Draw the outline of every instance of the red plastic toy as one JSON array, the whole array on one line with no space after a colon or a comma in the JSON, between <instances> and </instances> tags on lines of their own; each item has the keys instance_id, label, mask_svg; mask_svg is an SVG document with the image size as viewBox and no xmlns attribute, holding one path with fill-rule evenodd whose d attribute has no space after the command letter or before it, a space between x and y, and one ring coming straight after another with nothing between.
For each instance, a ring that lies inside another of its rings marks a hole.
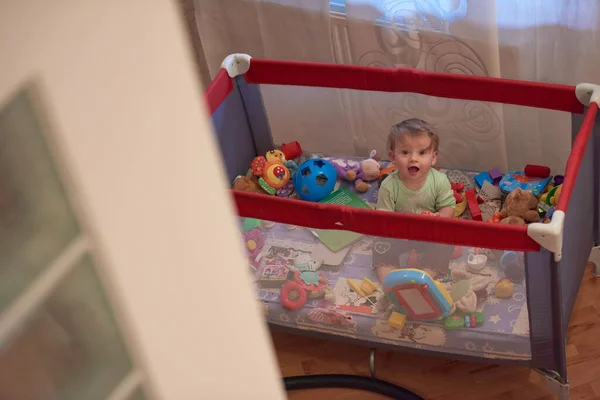
<instances>
[{"instance_id":1,"label":"red plastic toy","mask_svg":"<svg viewBox=\"0 0 600 400\"><path fill-rule=\"evenodd\" d=\"M462 195L460 194L464 189L464 184L459 182L451 182L451 188L453 191L454 197L456 201L456 203L460 203L464 200L463 199Z\"/></svg>"},{"instance_id":2,"label":"red plastic toy","mask_svg":"<svg viewBox=\"0 0 600 400\"><path fill-rule=\"evenodd\" d=\"M461 246L455 246L454 250L451 256L451 259L457 259L461 257L462 255L462 250Z\"/></svg>"},{"instance_id":3,"label":"red plastic toy","mask_svg":"<svg viewBox=\"0 0 600 400\"><path fill-rule=\"evenodd\" d=\"M286 283L285 283L280 292L280 300L282 305L286 308L292 310L297 310L303 307L306 302L308 297L306 292L300 283L291 281Z\"/></svg>"},{"instance_id":4,"label":"red plastic toy","mask_svg":"<svg viewBox=\"0 0 600 400\"><path fill-rule=\"evenodd\" d=\"M477 197L474 190L470 189L465 192L468 206L471 213L472 217L473 220L482 221L481 210L478 204Z\"/></svg>"},{"instance_id":5,"label":"red plastic toy","mask_svg":"<svg viewBox=\"0 0 600 400\"><path fill-rule=\"evenodd\" d=\"M281 146L281 150L284 154L286 158L286 160L292 160L298 157L302 154L302 150L300 145L299 142L295 141L294 142L288 143L283 143Z\"/></svg>"},{"instance_id":6,"label":"red plastic toy","mask_svg":"<svg viewBox=\"0 0 600 400\"><path fill-rule=\"evenodd\" d=\"M529 164L525 166L524 171L525 175L529 177L534 177L545 178L549 176L551 171L549 167L545 166L535 165L529 165Z\"/></svg>"}]
</instances>

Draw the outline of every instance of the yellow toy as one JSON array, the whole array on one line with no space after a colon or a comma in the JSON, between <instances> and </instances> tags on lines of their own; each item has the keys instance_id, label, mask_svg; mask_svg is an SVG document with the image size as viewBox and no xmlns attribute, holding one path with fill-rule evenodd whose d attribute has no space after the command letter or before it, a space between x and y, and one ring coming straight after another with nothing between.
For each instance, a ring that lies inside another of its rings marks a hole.
<instances>
[{"instance_id":1,"label":"yellow toy","mask_svg":"<svg viewBox=\"0 0 600 400\"><path fill-rule=\"evenodd\" d=\"M372 293L377 289L377 285L373 282L367 278L364 278L360 286L352 279L347 279L349 286L358 294L362 297L366 297Z\"/></svg>"},{"instance_id":2,"label":"yellow toy","mask_svg":"<svg viewBox=\"0 0 600 400\"><path fill-rule=\"evenodd\" d=\"M514 292L514 283L506 278L502 278L496 283L494 293L496 297L501 298L511 298Z\"/></svg>"},{"instance_id":3,"label":"yellow toy","mask_svg":"<svg viewBox=\"0 0 600 400\"><path fill-rule=\"evenodd\" d=\"M551 205L556 207L558 205L563 185L561 184L556 187L556 189L553 194L550 198L549 200Z\"/></svg>"},{"instance_id":4,"label":"yellow toy","mask_svg":"<svg viewBox=\"0 0 600 400\"><path fill-rule=\"evenodd\" d=\"M266 158L267 162L272 162L276 161L282 164L286 163L286 158L282 151L274 149L266 153Z\"/></svg>"},{"instance_id":5,"label":"yellow toy","mask_svg":"<svg viewBox=\"0 0 600 400\"><path fill-rule=\"evenodd\" d=\"M458 203L457 201L454 213L454 218L458 218L466 210L467 204L466 196L462 196L462 202Z\"/></svg>"},{"instance_id":6,"label":"yellow toy","mask_svg":"<svg viewBox=\"0 0 600 400\"><path fill-rule=\"evenodd\" d=\"M403 314L397 312L393 312L388 320L388 325L389 325L397 329L402 329L407 320L407 316Z\"/></svg>"},{"instance_id":7,"label":"yellow toy","mask_svg":"<svg viewBox=\"0 0 600 400\"><path fill-rule=\"evenodd\" d=\"M545 189L543 193L540 195L539 200L541 202L549 204L548 203L547 198L551 190L554 189L554 186L549 184Z\"/></svg>"}]
</instances>

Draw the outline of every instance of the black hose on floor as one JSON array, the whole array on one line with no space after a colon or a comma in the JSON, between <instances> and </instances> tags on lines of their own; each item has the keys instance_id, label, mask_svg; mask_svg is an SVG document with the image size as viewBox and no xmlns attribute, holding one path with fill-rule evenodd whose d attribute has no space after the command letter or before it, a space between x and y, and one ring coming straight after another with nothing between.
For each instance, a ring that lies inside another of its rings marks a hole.
<instances>
[{"instance_id":1,"label":"black hose on floor","mask_svg":"<svg viewBox=\"0 0 600 400\"><path fill-rule=\"evenodd\" d=\"M425 399L406 389L391 383L370 377L353 375L331 374L313 375L285 377L283 379L287 391L308 389L327 388L343 388L367 391L383 395L392 399L403 400L423 400Z\"/></svg>"}]
</instances>

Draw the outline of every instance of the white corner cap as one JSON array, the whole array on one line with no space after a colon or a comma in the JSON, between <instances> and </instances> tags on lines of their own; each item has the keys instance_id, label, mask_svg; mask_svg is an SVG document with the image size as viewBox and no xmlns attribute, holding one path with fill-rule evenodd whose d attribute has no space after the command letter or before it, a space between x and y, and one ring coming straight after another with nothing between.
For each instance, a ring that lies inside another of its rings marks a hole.
<instances>
[{"instance_id":1,"label":"white corner cap","mask_svg":"<svg viewBox=\"0 0 600 400\"><path fill-rule=\"evenodd\" d=\"M563 232L565 213L562 211L557 210L552 215L550 223L532 223L527 226L527 232L529 237L530 237L543 247L548 250L554 253L554 258L556 262L560 261L562 257Z\"/></svg>"},{"instance_id":2,"label":"white corner cap","mask_svg":"<svg viewBox=\"0 0 600 400\"><path fill-rule=\"evenodd\" d=\"M592 102L596 103L600 108L600 85L593 84L589 83L582 83L577 85L575 93L577 98L584 106L588 106Z\"/></svg>"},{"instance_id":3,"label":"white corner cap","mask_svg":"<svg viewBox=\"0 0 600 400\"><path fill-rule=\"evenodd\" d=\"M221 65L221 68L226 70L228 74L231 78L245 74L249 70L251 57L250 55L241 53L235 53L227 56L223 61Z\"/></svg>"}]
</instances>

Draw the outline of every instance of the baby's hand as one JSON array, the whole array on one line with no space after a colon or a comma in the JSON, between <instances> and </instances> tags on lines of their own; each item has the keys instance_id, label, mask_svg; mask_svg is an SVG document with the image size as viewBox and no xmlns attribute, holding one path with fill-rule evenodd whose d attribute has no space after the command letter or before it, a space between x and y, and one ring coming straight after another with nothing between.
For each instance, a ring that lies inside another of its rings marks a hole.
<instances>
[{"instance_id":1,"label":"baby's hand","mask_svg":"<svg viewBox=\"0 0 600 400\"><path fill-rule=\"evenodd\" d=\"M430 211L426 210L421 213L423 215L438 216L441 214L437 213L434 213Z\"/></svg>"}]
</instances>

